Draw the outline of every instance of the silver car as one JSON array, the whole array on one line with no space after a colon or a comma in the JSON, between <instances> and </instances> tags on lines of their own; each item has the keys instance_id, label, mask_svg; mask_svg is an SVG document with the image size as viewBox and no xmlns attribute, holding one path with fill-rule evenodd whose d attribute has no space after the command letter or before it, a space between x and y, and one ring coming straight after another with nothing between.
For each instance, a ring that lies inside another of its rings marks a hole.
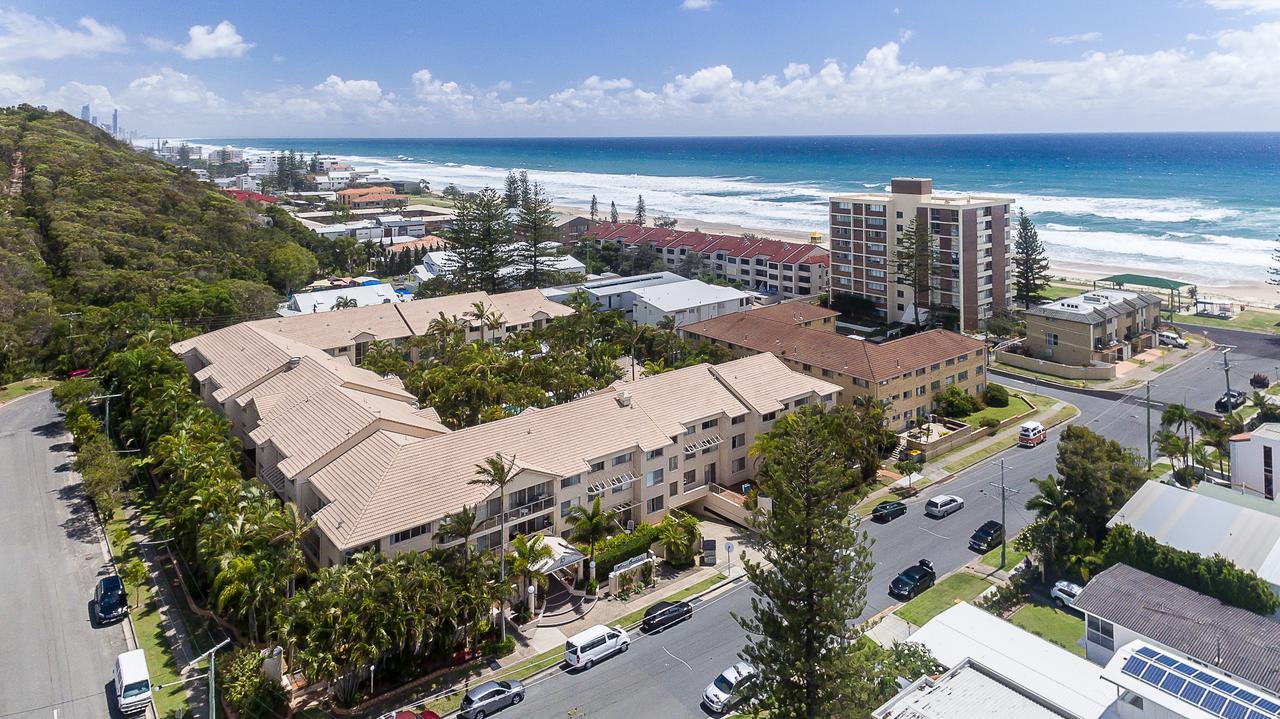
<instances>
[{"instance_id":1,"label":"silver car","mask_svg":"<svg viewBox=\"0 0 1280 719\"><path fill-rule=\"evenodd\" d=\"M745 686L755 679L756 671L751 665L745 662L739 662L720 673L704 691L703 702L708 708L717 713L722 713L732 708L741 700Z\"/></svg>"},{"instance_id":2,"label":"silver car","mask_svg":"<svg viewBox=\"0 0 1280 719\"><path fill-rule=\"evenodd\" d=\"M471 689L463 699L458 716L461 719L482 719L504 708L520 703L524 699L525 690L521 682L517 680L507 681L487 681Z\"/></svg>"}]
</instances>

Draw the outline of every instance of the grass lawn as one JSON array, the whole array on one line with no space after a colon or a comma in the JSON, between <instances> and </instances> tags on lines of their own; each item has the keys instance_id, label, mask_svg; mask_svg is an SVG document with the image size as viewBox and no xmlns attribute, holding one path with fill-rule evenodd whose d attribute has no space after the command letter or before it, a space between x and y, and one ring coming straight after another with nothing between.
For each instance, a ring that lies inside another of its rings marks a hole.
<instances>
[{"instance_id":1,"label":"grass lawn","mask_svg":"<svg viewBox=\"0 0 1280 719\"><path fill-rule=\"evenodd\" d=\"M1162 363L1155 366L1152 370L1155 373L1160 373L1165 371L1171 368L1174 365L1170 363Z\"/></svg>"},{"instance_id":2,"label":"grass lawn","mask_svg":"<svg viewBox=\"0 0 1280 719\"><path fill-rule=\"evenodd\" d=\"M1006 559L1005 570L1012 569L1026 557L1028 553L1015 549L1009 542L1014 538L1010 537L1006 543ZM999 569L1000 565L1000 559L1001 547L996 547L982 556L981 563L994 569Z\"/></svg>"},{"instance_id":3,"label":"grass lawn","mask_svg":"<svg viewBox=\"0 0 1280 719\"><path fill-rule=\"evenodd\" d=\"M1089 290L1091 287L1080 285L1073 285L1053 284L1037 294L1045 299L1056 300L1071 297L1078 295Z\"/></svg>"},{"instance_id":4,"label":"grass lawn","mask_svg":"<svg viewBox=\"0 0 1280 719\"><path fill-rule=\"evenodd\" d=\"M161 684L167 685L181 678L166 637L163 622L157 606L150 594L151 588L149 584L145 591L138 593L128 587L131 604L136 596L141 596L141 606L131 608L130 616L138 644L144 651L153 686ZM184 686L176 683L163 689L153 690L152 695L157 716L163 719L182 716L188 709ZM123 513L118 511L106 528L112 554L118 567L138 556L137 550L131 540L120 543L116 541L119 536L125 536L121 529L126 526Z\"/></svg>"},{"instance_id":5,"label":"grass lawn","mask_svg":"<svg viewBox=\"0 0 1280 719\"><path fill-rule=\"evenodd\" d=\"M958 573L950 576L896 610L895 614L916 626L922 626L935 616L960 601L971 601L991 585L985 579L966 573Z\"/></svg>"},{"instance_id":6,"label":"grass lawn","mask_svg":"<svg viewBox=\"0 0 1280 719\"><path fill-rule=\"evenodd\" d=\"M978 426L984 418L992 417L1000 422L1033 409L1029 403L1021 397L1011 393L1009 397L1009 404L1005 407L986 407L970 415L960 418L960 420L972 426Z\"/></svg>"},{"instance_id":7,"label":"grass lawn","mask_svg":"<svg viewBox=\"0 0 1280 719\"><path fill-rule=\"evenodd\" d=\"M48 379L27 379L0 386L0 405L27 395L56 385L56 381Z\"/></svg>"},{"instance_id":8,"label":"grass lawn","mask_svg":"<svg viewBox=\"0 0 1280 719\"><path fill-rule=\"evenodd\" d=\"M1085 633L1085 626L1082 618L1071 613L1060 610L1055 607L1036 604L1027 604L1013 613L1009 618L1012 623L1077 655L1084 656L1085 650L1076 644Z\"/></svg>"},{"instance_id":9,"label":"grass lawn","mask_svg":"<svg viewBox=\"0 0 1280 719\"><path fill-rule=\"evenodd\" d=\"M1009 448L1017 444L1017 433L1013 432L1008 436L996 440L980 450L959 456L955 460L944 465L944 469L948 474L957 472L986 459L1001 451Z\"/></svg>"},{"instance_id":10,"label":"grass lawn","mask_svg":"<svg viewBox=\"0 0 1280 719\"><path fill-rule=\"evenodd\" d=\"M1175 322L1188 324L1265 333L1280 333L1280 313L1266 311L1254 309L1246 309L1232 319L1228 320L1212 317L1203 317L1192 315L1179 314L1174 317Z\"/></svg>"},{"instance_id":11,"label":"grass lawn","mask_svg":"<svg viewBox=\"0 0 1280 719\"><path fill-rule=\"evenodd\" d=\"M1154 463L1149 471L1146 472L1146 479L1151 480L1156 480L1172 470L1172 465L1168 462L1160 461Z\"/></svg>"}]
</instances>

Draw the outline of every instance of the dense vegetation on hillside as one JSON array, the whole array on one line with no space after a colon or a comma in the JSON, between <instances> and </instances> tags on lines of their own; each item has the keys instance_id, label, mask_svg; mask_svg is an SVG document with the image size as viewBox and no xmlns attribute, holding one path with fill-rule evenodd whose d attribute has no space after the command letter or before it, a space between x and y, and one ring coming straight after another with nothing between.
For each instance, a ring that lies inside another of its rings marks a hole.
<instances>
[{"instance_id":1,"label":"dense vegetation on hillside","mask_svg":"<svg viewBox=\"0 0 1280 719\"><path fill-rule=\"evenodd\" d=\"M108 350L120 348L129 334L161 326L175 334L233 317L270 312L289 278L288 249L298 244L313 252L323 252L315 236L274 208L260 215L186 172L147 157L69 115L24 107L0 109L0 382L33 373L59 371L96 364ZM293 253L293 261L315 264L309 253Z\"/></svg>"}]
</instances>

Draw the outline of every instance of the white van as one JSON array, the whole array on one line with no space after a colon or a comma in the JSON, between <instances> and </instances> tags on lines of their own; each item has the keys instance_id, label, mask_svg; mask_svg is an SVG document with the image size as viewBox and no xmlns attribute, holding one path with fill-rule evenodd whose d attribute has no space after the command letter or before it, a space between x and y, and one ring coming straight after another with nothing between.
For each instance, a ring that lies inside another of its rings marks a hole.
<instances>
[{"instance_id":1,"label":"white van","mask_svg":"<svg viewBox=\"0 0 1280 719\"><path fill-rule=\"evenodd\" d=\"M114 682L117 705L122 714L132 714L145 712L151 702L151 688L145 654L141 648L119 654L115 663Z\"/></svg>"},{"instance_id":2,"label":"white van","mask_svg":"<svg viewBox=\"0 0 1280 719\"><path fill-rule=\"evenodd\" d=\"M1187 341L1176 333L1171 331L1166 330L1160 332L1157 336L1159 344L1174 347L1181 349L1187 349L1188 345Z\"/></svg>"},{"instance_id":3,"label":"white van","mask_svg":"<svg viewBox=\"0 0 1280 719\"><path fill-rule=\"evenodd\" d=\"M570 668L590 669L595 662L617 653L625 652L630 644L629 636L624 629L601 625L595 625L575 635L567 640L565 647L565 660Z\"/></svg>"},{"instance_id":4,"label":"white van","mask_svg":"<svg viewBox=\"0 0 1280 719\"><path fill-rule=\"evenodd\" d=\"M1018 445L1025 447L1033 447L1038 445L1044 441L1046 437L1046 432L1042 424L1036 421L1032 421L1021 424L1018 439Z\"/></svg>"}]
</instances>

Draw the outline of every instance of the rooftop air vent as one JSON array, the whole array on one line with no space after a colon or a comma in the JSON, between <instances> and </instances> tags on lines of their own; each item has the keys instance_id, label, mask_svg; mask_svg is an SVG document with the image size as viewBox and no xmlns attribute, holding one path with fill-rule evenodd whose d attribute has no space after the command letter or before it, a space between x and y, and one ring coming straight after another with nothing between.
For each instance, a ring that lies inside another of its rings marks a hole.
<instances>
[{"instance_id":1,"label":"rooftop air vent","mask_svg":"<svg viewBox=\"0 0 1280 719\"><path fill-rule=\"evenodd\" d=\"M630 392L624 390L618 393L616 397L616 401L620 407L630 407L632 400L632 396Z\"/></svg>"}]
</instances>

